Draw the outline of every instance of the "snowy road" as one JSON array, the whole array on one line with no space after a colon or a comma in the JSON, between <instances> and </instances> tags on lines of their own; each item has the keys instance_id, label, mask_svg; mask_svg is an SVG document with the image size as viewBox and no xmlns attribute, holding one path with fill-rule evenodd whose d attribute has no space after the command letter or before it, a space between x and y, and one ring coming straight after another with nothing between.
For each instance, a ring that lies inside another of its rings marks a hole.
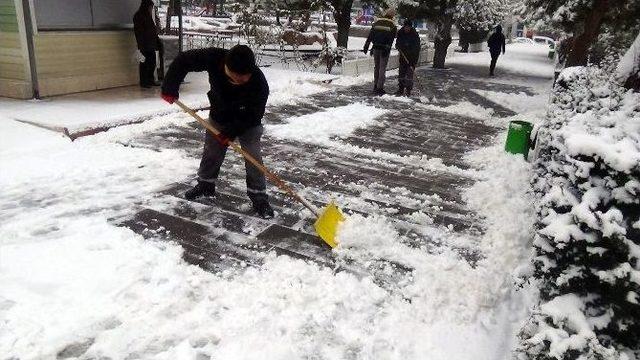
<instances>
[{"instance_id":1,"label":"snowy road","mask_svg":"<svg viewBox=\"0 0 640 360\"><path fill-rule=\"evenodd\" d=\"M180 197L197 166L202 133L186 115L168 115L143 124L119 128L71 143L36 128L24 133L35 145L2 152L2 175L0 250L0 353L23 359L75 358L146 359L422 359L502 359L510 349L515 324L523 318L527 293L514 293L511 275L526 254L532 223L528 189L529 166L520 158L503 154L504 123L510 116L535 118L544 104L544 92L521 85L530 79L518 73L509 74L508 81L488 81L467 70L475 64L465 59L450 71L419 70L420 101L367 97L368 86L341 88L308 97L302 104L270 106L266 117L265 162L319 204L333 197L351 216L340 234L341 248L329 253L313 236L309 226L310 214L274 191L274 200L279 216L273 223L250 217L244 195L243 163L233 154L228 154L216 200L188 203Z\"/></svg>"}]
</instances>

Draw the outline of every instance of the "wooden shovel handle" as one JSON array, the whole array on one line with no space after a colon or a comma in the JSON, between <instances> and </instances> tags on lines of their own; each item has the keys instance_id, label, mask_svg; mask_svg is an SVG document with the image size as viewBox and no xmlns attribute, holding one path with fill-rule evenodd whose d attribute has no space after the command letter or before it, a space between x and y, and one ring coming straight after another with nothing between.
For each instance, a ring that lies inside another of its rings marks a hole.
<instances>
[{"instance_id":1,"label":"wooden shovel handle","mask_svg":"<svg viewBox=\"0 0 640 360\"><path fill-rule=\"evenodd\" d=\"M278 187L293 198L298 201L312 212L314 215L319 216L319 210L313 205L296 192L277 175L266 168L262 163L257 160L250 154L242 149L240 145L233 141L229 141L228 144L231 148L242 156L257 168ZM177 105L194 118L209 131L217 137L222 136L221 132L217 129L208 121L207 121L197 114L194 110L187 106L179 100L174 100L175 104Z\"/></svg>"},{"instance_id":2,"label":"wooden shovel handle","mask_svg":"<svg viewBox=\"0 0 640 360\"><path fill-rule=\"evenodd\" d=\"M410 64L409 60L408 59L402 51L398 49L398 51L408 64ZM411 71L415 71L415 67L410 65L410 68L413 70Z\"/></svg>"}]
</instances>

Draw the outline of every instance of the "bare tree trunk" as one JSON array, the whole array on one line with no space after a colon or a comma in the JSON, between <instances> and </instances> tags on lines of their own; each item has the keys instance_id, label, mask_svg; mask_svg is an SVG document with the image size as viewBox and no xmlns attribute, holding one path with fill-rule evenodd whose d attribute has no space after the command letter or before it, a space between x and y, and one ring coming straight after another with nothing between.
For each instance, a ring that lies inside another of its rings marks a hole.
<instances>
[{"instance_id":1,"label":"bare tree trunk","mask_svg":"<svg viewBox=\"0 0 640 360\"><path fill-rule=\"evenodd\" d=\"M178 15L178 32L179 42L178 46L179 52L183 52L183 32L182 11L182 4L181 0L174 0L174 3L175 9Z\"/></svg>"},{"instance_id":2,"label":"bare tree trunk","mask_svg":"<svg viewBox=\"0 0 640 360\"><path fill-rule=\"evenodd\" d=\"M577 66L583 66L587 64L588 58L588 53L589 49L599 34L602 21L610 6L609 0L595 0L593 8L584 20L582 33L576 36L573 43L567 59L566 67Z\"/></svg>"},{"instance_id":3,"label":"bare tree trunk","mask_svg":"<svg viewBox=\"0 0 640 360\"><path fill-rule=\"evenodd\" d=\"M165 24L165 34L170 34L172 33L171 28L171 19L173 15L174 11L173 12L174 4L174 0L170 0L168 6Z\"/></svg>"},{"instance_id":4,"label":"bare tree trunk","mask_svg":"<svg viewBox=\"0 0 640 360\"><path fill-rule=\"evenodd\" d=\"M445 68L445 62L448 48L452 41L451 34L451 30L453 22L453 13L449 14L444 14L441 18L437 25L437 30L436 35L434 41L434 51L433 68Z\"/></svg>"},{"instance_id":5,"label":"bare tree trunk","mask_svg":"<svg viewBox=\"0 0 640 360\"><path fill-rule=\"evenodd\" d=\"M350 27L351 25L351 9L353 4L353 0L345 0L341 1L337 0L330 2L334 8L334 18L337 24L338 29L337 42L337 47L347 47Z\"/></svg>"},{"instance_id":6,"label":"bare tree trunk","mask_svg":"<svg viewBox=\"0 0 640 360\"><path fill-rule=\"evenodd\" d=\"M634 41L621 59L616 70L616 77L623 85L627 89L631 89L637 92L640 91L640 32Z\"/></svg>"},{"instance_id":7,"label":"bare tree trunk","mask_svg":"<svg viewBox=\"0 0 640 360\"><path fill-rule=\"evenodd\" d=\"M459 40L458 45L461 46L461 51L465 53L469 51L470 40L469 39L469 32L470 31L461 29L459 35Z\"/></svg>"}]
</instances>

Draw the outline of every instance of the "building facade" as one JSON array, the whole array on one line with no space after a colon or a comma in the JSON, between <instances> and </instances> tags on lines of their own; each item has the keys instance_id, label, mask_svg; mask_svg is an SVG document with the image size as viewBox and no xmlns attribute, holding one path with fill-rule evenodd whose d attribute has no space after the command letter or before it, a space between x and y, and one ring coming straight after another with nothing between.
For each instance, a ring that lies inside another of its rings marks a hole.
<instances>
[{"instance_id":1,"label":"building facade","mask_svg":"<svg viewBox=\"0 0 640 360\"><path fill-rule=\"evenodd\" d=\"M0 96L25 99L101 89L136 84L138 80L137 63L134 56L136 44L132 29L132 18L139 4L138 0L0 0Z\"/></svg>"}]
</instances>

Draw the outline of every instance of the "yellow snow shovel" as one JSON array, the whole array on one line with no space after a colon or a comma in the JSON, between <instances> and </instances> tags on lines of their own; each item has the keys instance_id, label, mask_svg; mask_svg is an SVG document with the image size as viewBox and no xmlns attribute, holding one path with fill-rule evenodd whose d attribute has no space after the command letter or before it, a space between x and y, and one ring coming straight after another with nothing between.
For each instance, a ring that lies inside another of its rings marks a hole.
<instances>
[{"instance_id":1,"label":"yellow snow shovel","mask_svg":"<svg viewBox=\"0 0 640 360\"><path fill-rule=\"evenodd\" d=\"M296 192L279 177L268 169L250 154L243 150L237 142L229 141L228 145L262 172L265 176L286 193L293 198L298 201L313 213L317 218L314 224L314 227L318 235L332 248L337 246L336 236L337 228L345 219L344 215L333 201L327 205L324 209L320 210ZM222 134L207 121L198 115L195 111L184 104L180 100L175 100L175 103L194 118L218 139Z\"/></svg>"}]
</instances>

